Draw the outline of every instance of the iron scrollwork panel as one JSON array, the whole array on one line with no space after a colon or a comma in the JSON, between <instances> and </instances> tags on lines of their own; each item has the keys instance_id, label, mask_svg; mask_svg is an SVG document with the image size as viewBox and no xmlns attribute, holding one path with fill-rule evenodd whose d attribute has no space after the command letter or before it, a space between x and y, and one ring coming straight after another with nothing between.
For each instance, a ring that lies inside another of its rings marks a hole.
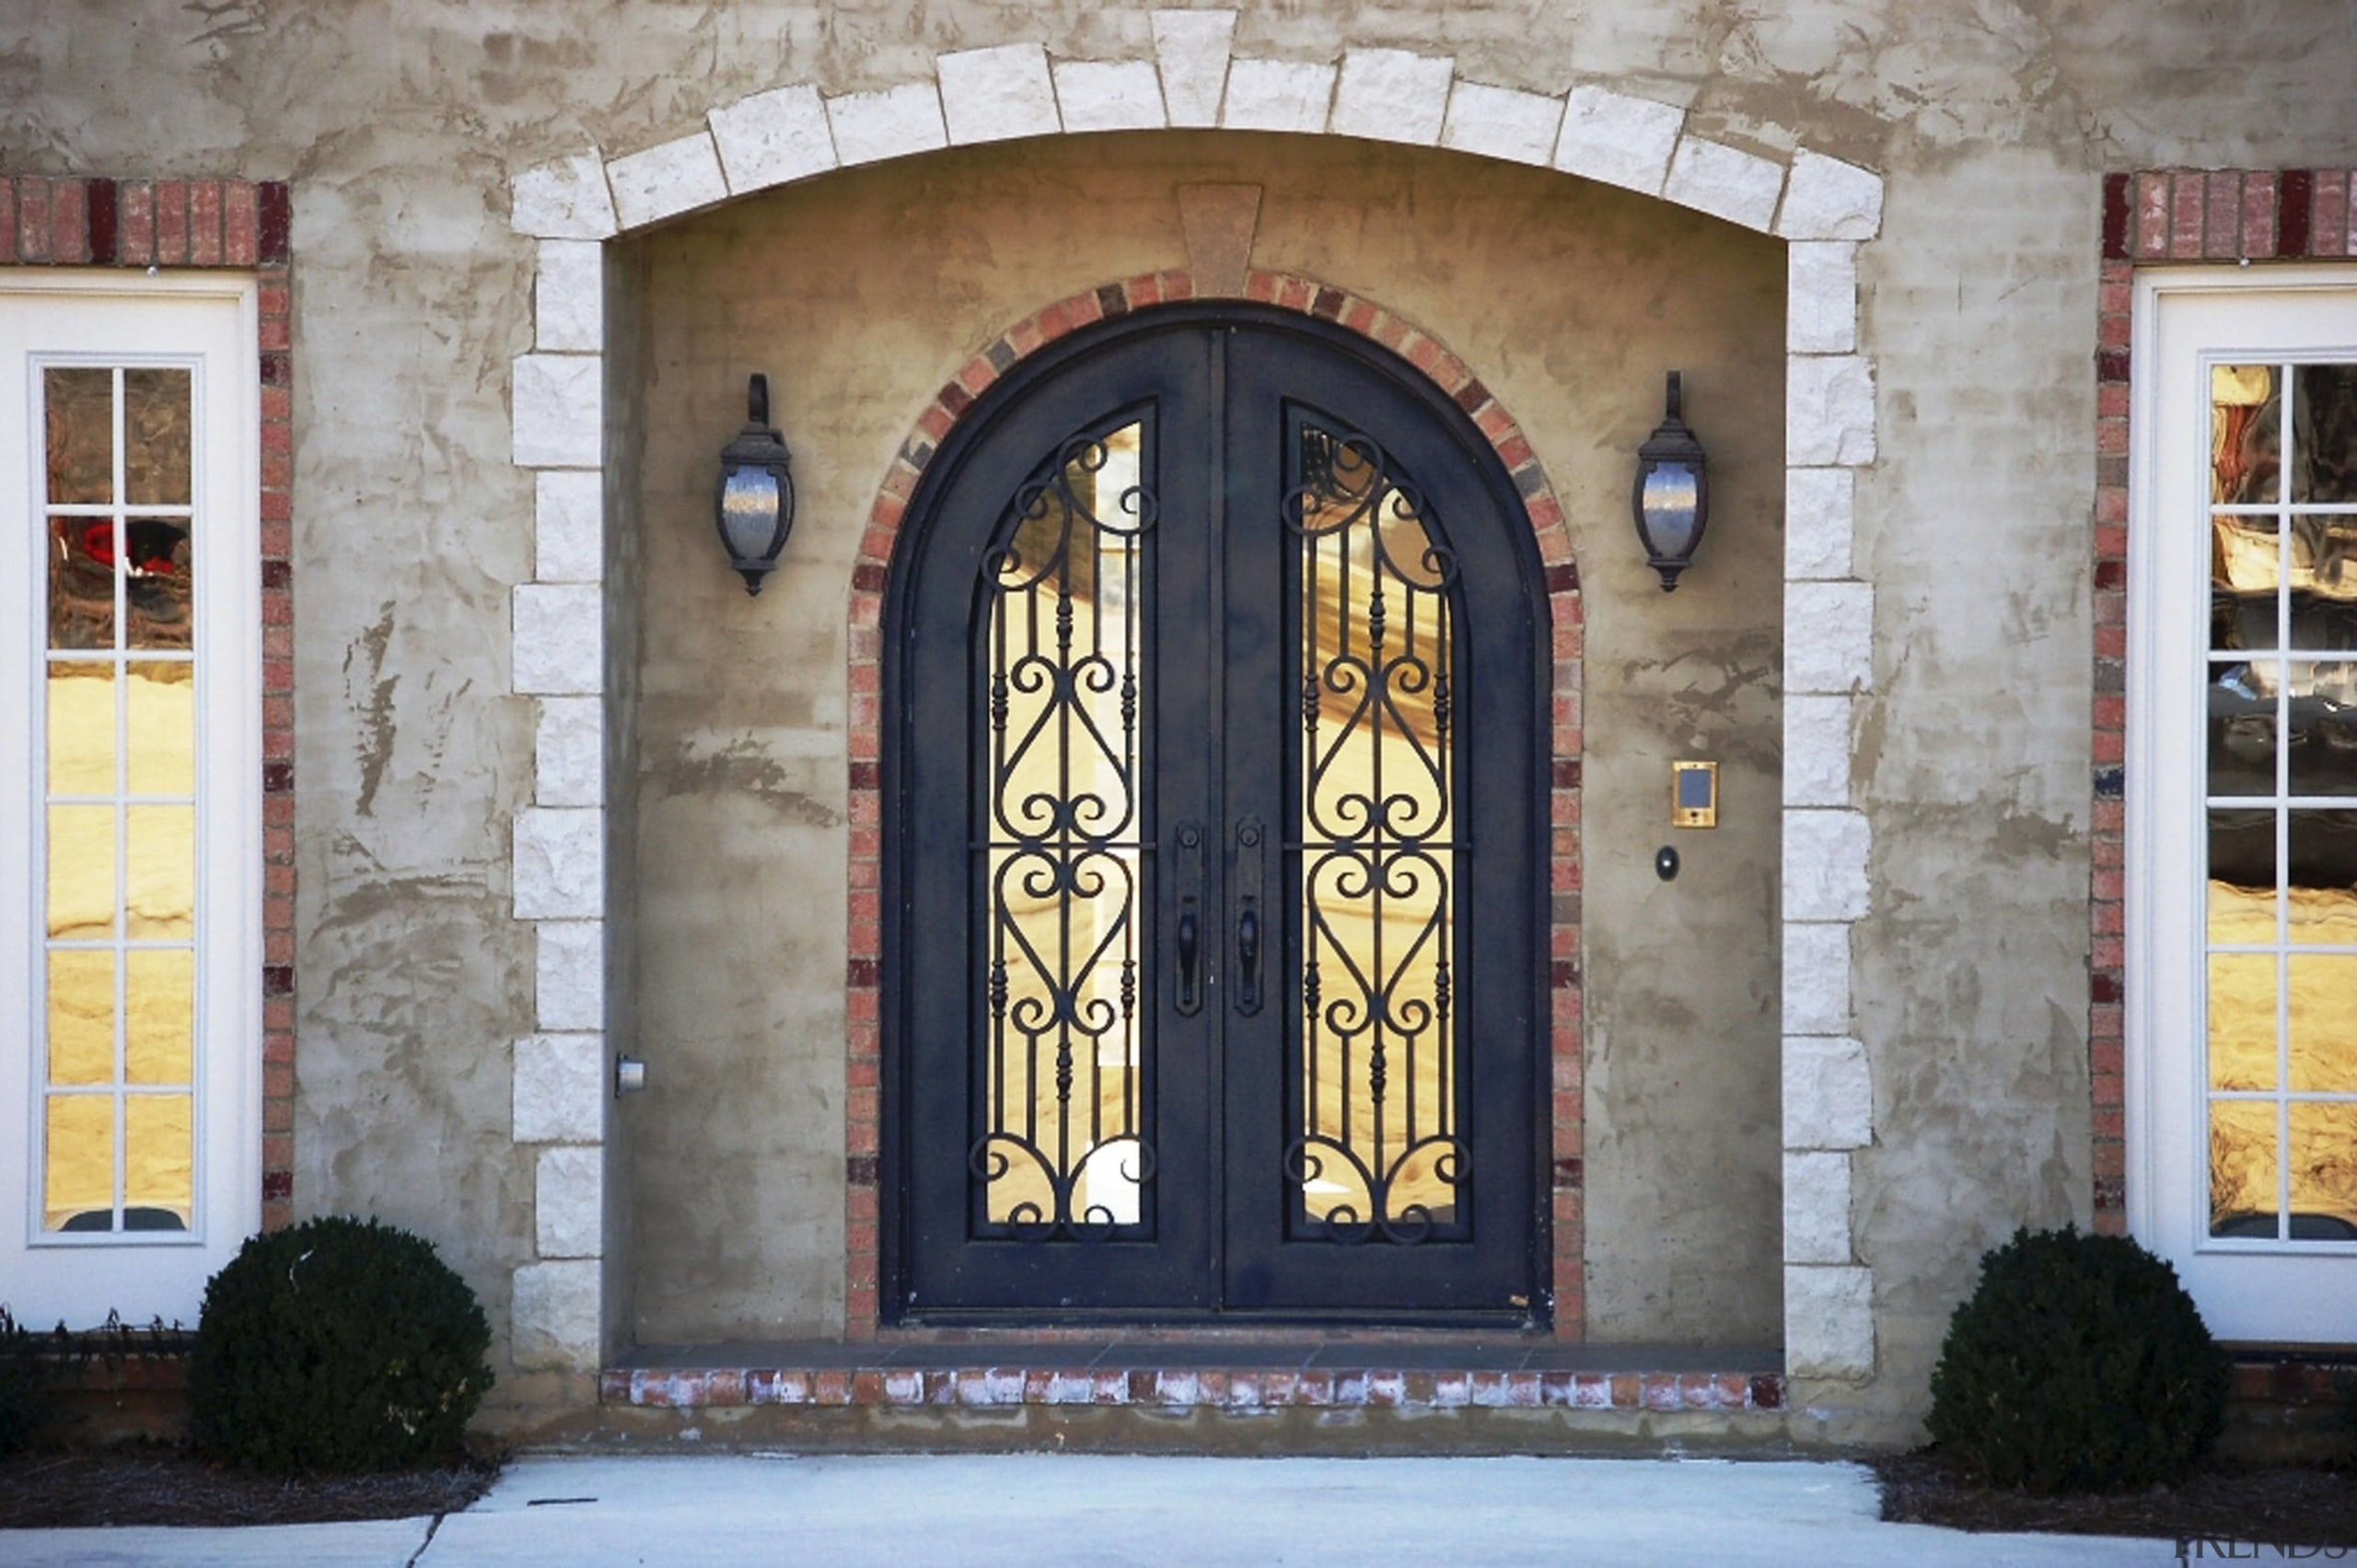
<instances>
[{"instance_id":1,"label":"iron scrollwork panel","mask_svg":"<svg viewBox=\"0 0 2357 1568\"><path fill-rule=\"evenodd\" d=\"M1292 1191L1286 1233L1295 1239L1403 1244L1464 1237L1472 1153L1463 1132L1465 1063L1453 993L1459 932L1452 901L1465 854L1457 753L1457 568L1421 494L1373 438L1303 418L1287 444L1290 474L1282 516L1292 540L1289 573L1300 713L1291 767L1296 823L1286 850L1295 889L1300 1003L1287 1028L1295 1104L1283 1175Z\"/></svg>"},{"instance_id":2,"label":"iron scrollwork panel","mask_svg":"<svg viewBox=\"0 0 2357 1568\"><path fill-rule=\"evenodd\" d=\"M1155 1159L1150 1137L1152 975L1142 975L1142 929L1149 910L1153 805L1144 738L1151 734L1152 550L1155 519L1150 424L1144 415L1073 437L1018 491L981 565L978 659L986 749L972 856L981 889L978 1133L967 1153L981 1234L1032 1241L1103 1239L1149 1225Z\"/></svg>"}]
</instances>

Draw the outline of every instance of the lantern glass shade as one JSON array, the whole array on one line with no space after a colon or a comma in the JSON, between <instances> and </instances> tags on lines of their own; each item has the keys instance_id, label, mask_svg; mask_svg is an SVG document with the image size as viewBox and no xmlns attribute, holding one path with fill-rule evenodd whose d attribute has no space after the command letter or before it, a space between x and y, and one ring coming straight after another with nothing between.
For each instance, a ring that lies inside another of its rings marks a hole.
<instances>
[{"instance_id":1,"label":"lantern glass shade","mask_svg":"<svg viewBox=\"0 0 2357 1568\"><path fill-rule=\"evenodd\" d=\"M1641 448L1632 498L1635 526L1651 567L1659 574L1665 592L1674 590L1679 574L1689 564L1708 524L1708 503L1703 448L1681 417L1682 390L1680 372L1667 374L1666 417Z\"/></svg>"},{"instance_id":2,"label":"lantern glass shade","mask_svg":"<svg viewBox=\"0 0 2357 1568\"><path fill-rule=\"evenodd\" d=\"M772 570L792 528L795 506L789 455L778 432L768 425L768 390L765 376L752 375L748 385L748 422L723 451L715 501L715 524L733 569L743 577L749 595L759 595L767 574Z\"/></svg>"}]
</instances>

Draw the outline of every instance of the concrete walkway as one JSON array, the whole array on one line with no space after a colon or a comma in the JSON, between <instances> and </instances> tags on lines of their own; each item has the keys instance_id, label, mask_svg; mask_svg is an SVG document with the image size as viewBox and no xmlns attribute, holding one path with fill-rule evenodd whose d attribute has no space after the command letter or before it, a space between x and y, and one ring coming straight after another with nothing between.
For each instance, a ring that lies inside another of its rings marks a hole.
<instances>
[{"instance_id":1,"label":"concrete walkway","mask_svg":"<svg viewBox=\"0 0 2357 1568\"><path fill-rule=\"evenodd\" d=\"M474 1509L450 1517L333 1526L0 1532L0 1562L14 1568L104 1568L116 1564L262 1568L467 1568L478 1564L535 1568L766 1563L885 1568L969 1563L1078 1568L1334 1566L1707 1564L1817 1568L1946 1568L1968 1564L2164 1564L2175 1560L2173 1542L2051 1536L1982 1536L1879 1522L1871 1472L1849 1464L1538 1458L1364 1459L1052 1456L813 1458L718 1455L522 1459Z\"/></svg>"}]
</instances>

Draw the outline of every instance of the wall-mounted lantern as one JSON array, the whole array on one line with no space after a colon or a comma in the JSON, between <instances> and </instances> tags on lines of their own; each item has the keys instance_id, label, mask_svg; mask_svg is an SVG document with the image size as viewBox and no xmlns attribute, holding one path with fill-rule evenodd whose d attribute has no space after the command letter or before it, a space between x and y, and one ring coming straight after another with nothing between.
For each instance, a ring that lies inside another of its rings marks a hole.
<instances>
[{"instance_id":1,"label":"wall-mounted lantern","mask_svg":"<svg viewBox=\"0 0 2357 1568\"><path fill-rule=\"evenodd\" d=\"M795 500L787 452L779 432L769 424L767 377L755 373L749 379L747 423L723 450L716 495L716 524L732 567L742 575L749 595L758 595L786 541L794 521Z\"/></svg>"},{"instance_id":2,"label":"wall-mounted lantern","mask_svg":"<svg viewBox=\"0 0 2357 1568\"><path fill-rule=\"evenodd\" d=\"M1678 575L1689 566L1707 526L1707 490L1704 448L1681 418L1681 372L1670 371L1666 376L1666 417L1641 448L1632 495L1635 525L1650 566L1659 573L1665 592L1675 590Z\"/></svg>"}]
</instances>

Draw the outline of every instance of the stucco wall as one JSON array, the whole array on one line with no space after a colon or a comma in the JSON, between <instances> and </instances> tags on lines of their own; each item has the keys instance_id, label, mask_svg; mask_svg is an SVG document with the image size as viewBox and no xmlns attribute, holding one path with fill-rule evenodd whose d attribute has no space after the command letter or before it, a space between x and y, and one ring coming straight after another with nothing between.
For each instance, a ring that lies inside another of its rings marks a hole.
<instances>
[{"instance_id":1,"label":"stucco wall","mask_svg":"<svg viewBox=\"0 0 2357 1568\"><path fill-rule=\"evenodd\" d=\"M2087 1215L2084 1087L2087 558L2097 171L2163 165L2304 166L2344 154L2357 130L2345 16L2305 0L2209 10L2125 6L2002 6L1956 0L1794 5L1771 18L1737 4L1414 9L1305 1L1243 9L1238 52L1330 62L1343 41L1452 53L1471 78L1550 92L1586 79L1691 106L1706 130L1782 150L1797 142L1880 170L1889 192L1883 234L1862 255L1865 343L1879 364L1880 458L1858 494L1862 556L1876 584L1876 679L1856 764L1875 842L1854 1006L1876 1080L1877 1143L1856 1165L1861 1247L1880 1288L1880 1373L1867 1390L1807 1390L1829 1434L1906 1435L1940 1323L1980 1247L2015 1224ZM533 1160L509 1144L505 1041L531 1028L532 941L509 915L507 823L528 796L532 721L508 683L509 587L529 575L531 482L508 463L507 363L528 345L531 246L505 226L512 172L596 143L630 151L695 130L710 107L788 80L845 90L919 78L940 50L1040 40L1058 56L1151 58L1146 12L1063 5L681 7L631 0L561 7L419 2L317 8L113 0L99 7L16 7L0 19L0 159L17 173L243 174L294 185L299 889L297 1204L374 1210L435 1237L476 1283L503 1325L509 1268L531 1255ZM841 966L786 948L714 1005L797 1038L823 1036ZM779 789L824 804L832 774L796 756L774 781L726 785L747 833L789 827L814 883L839 887L826 830L776 803ZM1625 1010L1591 1024L1602 1098L1667 1105L1659 1126L1685 1127L1690 1086L1624 1046L1637 1020ZM1565 368L1498 346L1403 297L1469 358L1521 366L1512 406L1538 433ZM1589 702L1605 725L1609 618L1626 553L1582 549L1596 591ZM817 691L697 720L715 734L823 724ZM763 623L772 652L833 671L832 616ZM681 443L713 445L737 416L725 384L680 397ZM695 573L711 570L710 543L649 508L646 582L668 584L666 527ZM1657 365L1633 365L1602 449L1626 453ZM1745 533L1730 516L1704 570L1660 614L1685 616ZM773 1218L806 1215L793 1247L824 1249L826 1224L801 1199L762 1198ZM1642 1173L1603 1146L1588 1152L1596 1198ZM1596 819L1588 838L1606 900L1613 856L1636 853ZM904 324L881 354L942 363L943 344ZM658 689L663 636L649 627L648 712L699 696ZM836 439L790 389L783 405L799 442ZM1695 415L1717 452L1746 437L1708 412L1698 372ZM1739 923L1765 894L1737 877L1717 918ZM671 960L646 888L649 985ZM1699 910L1711 866L1691 854L1678 907ZM1565 424L1545 453L1561 486L1579 457ZM711 1150L713 1191L742 1165L725 1142ZM680 812L649 799L650 837L683 825ZM1716 1145L1709 1130L1674 1156L1701 1166ZM1645 743L1684 746L1672 708ZM1654 1287L1627 1261L1631 1305ZM648 1053L670 1020L647 1012ZM649 777L676 758L649 744Z\"/></svg>"}]
</instances>

